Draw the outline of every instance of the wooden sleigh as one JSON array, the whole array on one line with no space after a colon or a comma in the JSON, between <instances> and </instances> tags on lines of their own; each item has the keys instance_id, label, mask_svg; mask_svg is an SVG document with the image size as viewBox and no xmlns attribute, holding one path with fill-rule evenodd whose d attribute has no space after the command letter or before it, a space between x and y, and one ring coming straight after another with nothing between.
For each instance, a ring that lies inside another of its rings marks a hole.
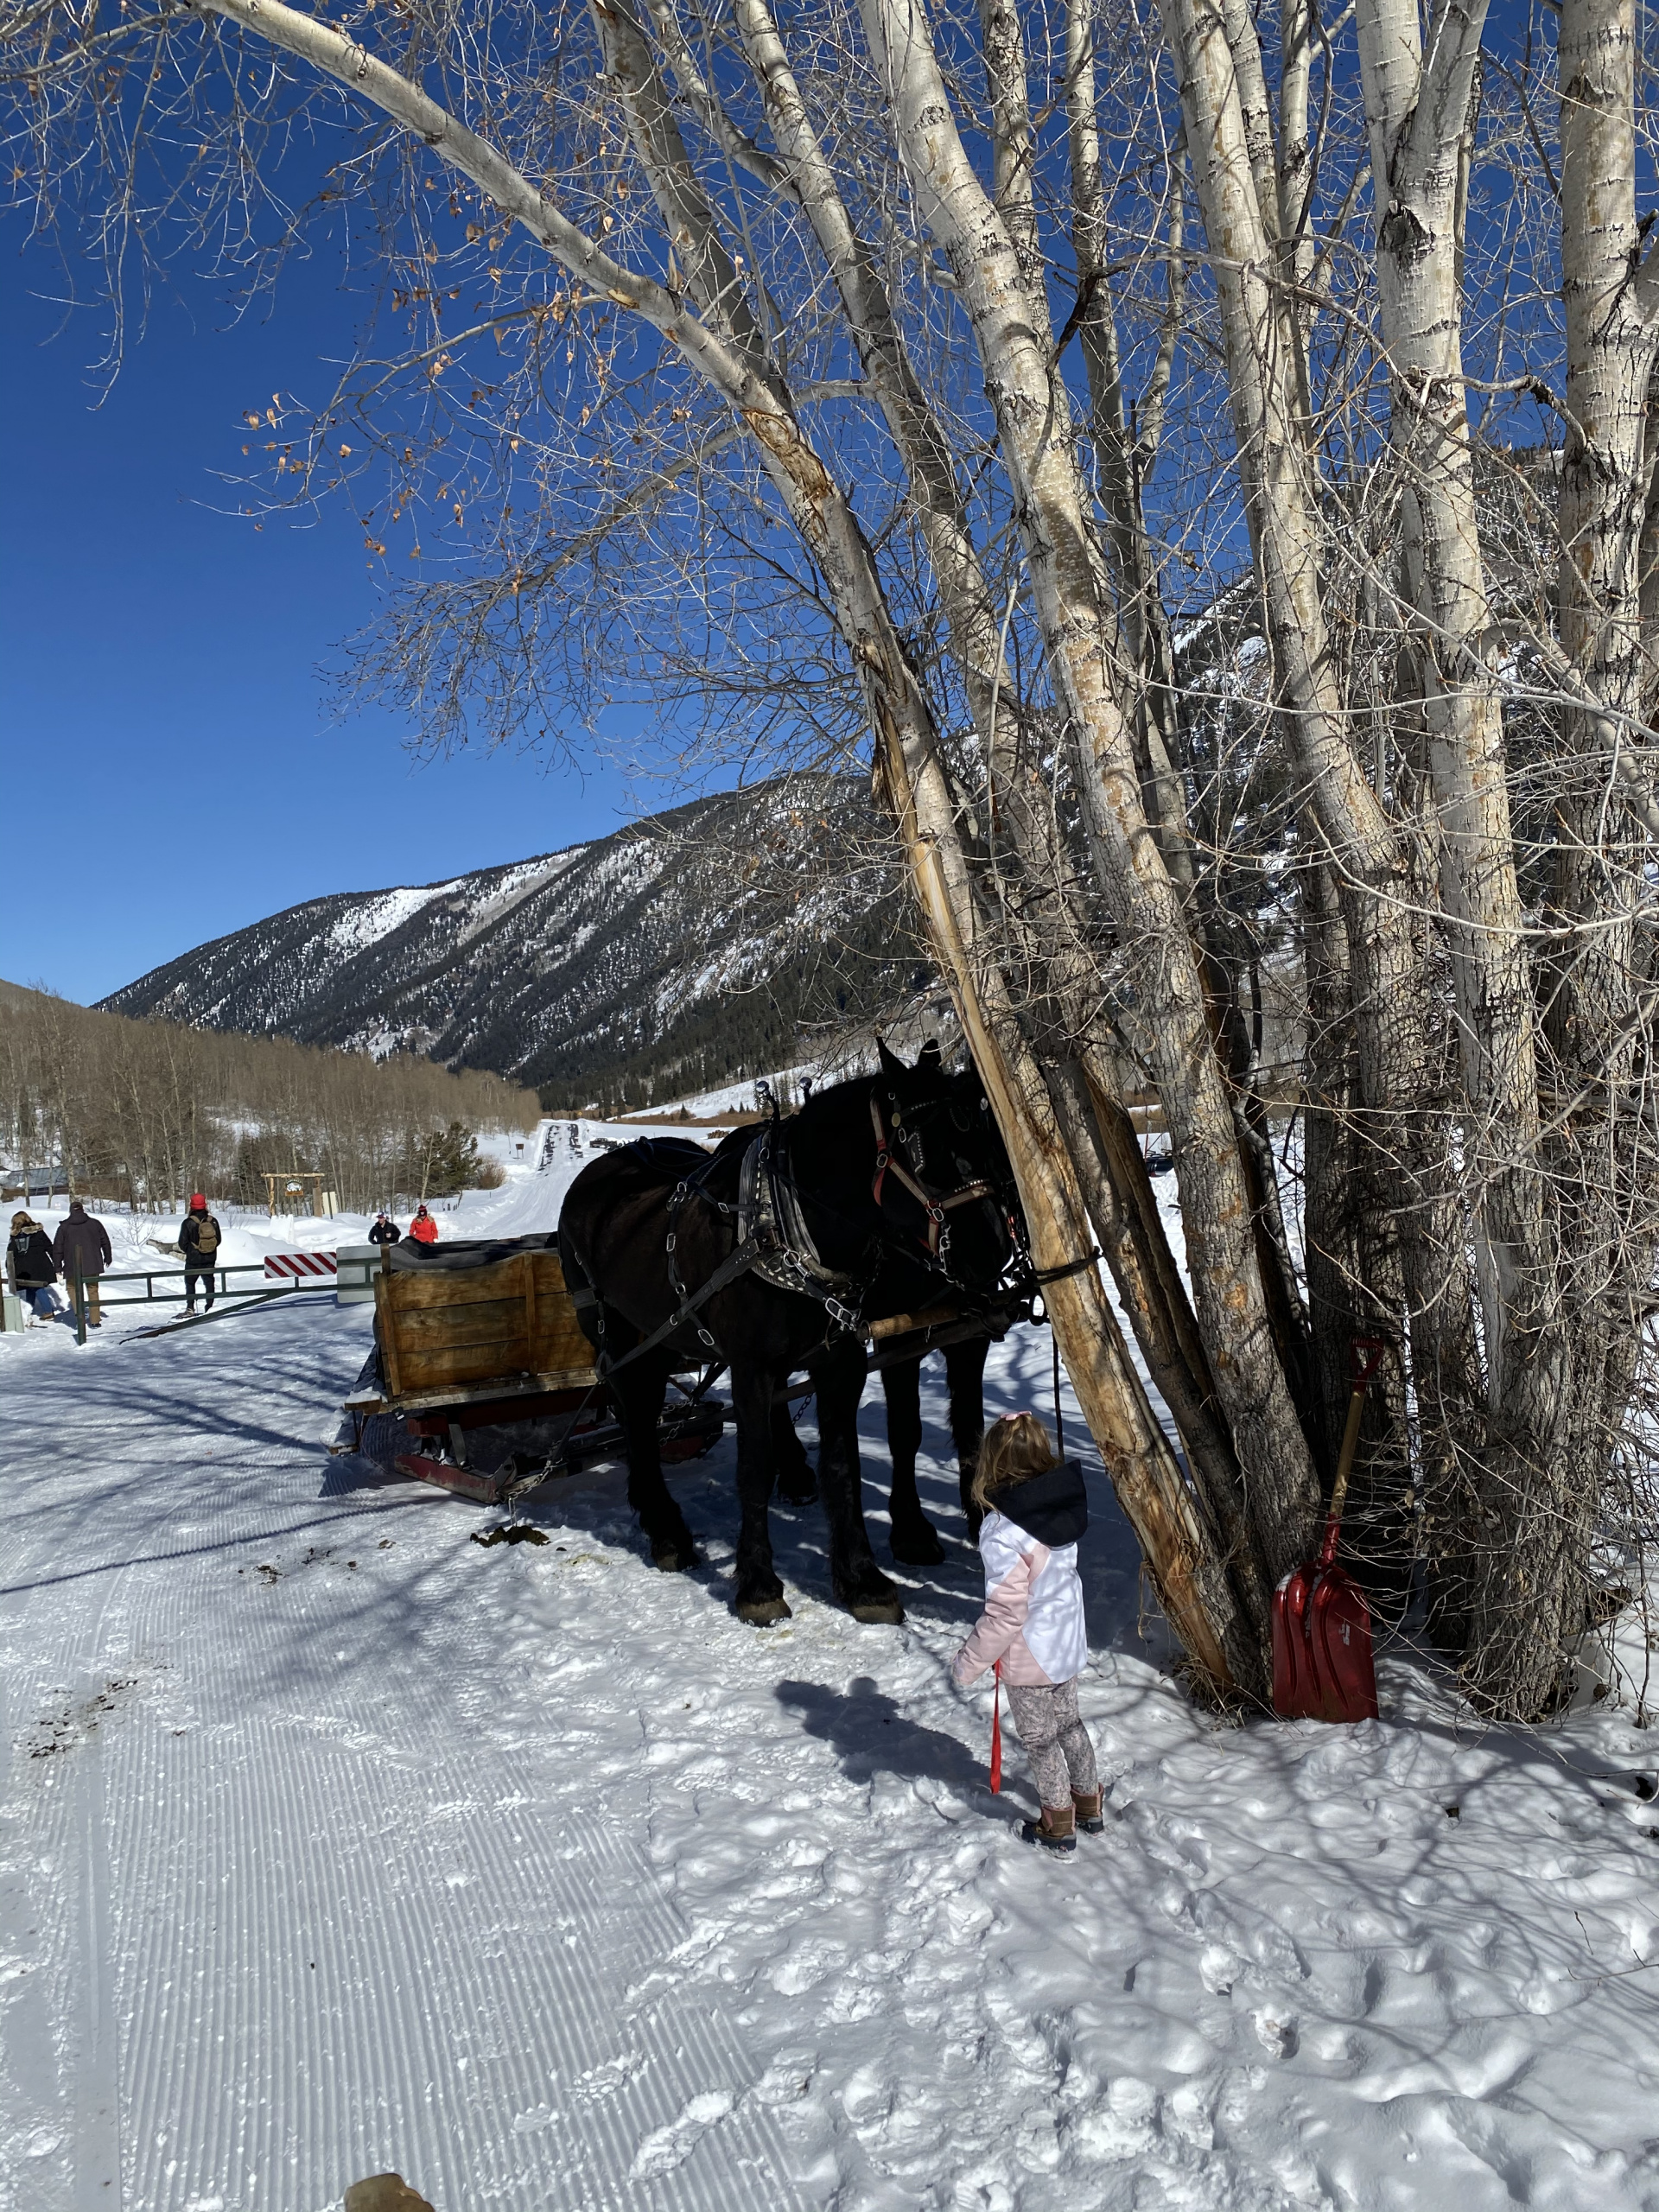
<instances>
[{"instance_id":1,"label":"wooden sleigh","mask_svg":"<svg viewBox=\"0 0 1659 2212\"><path fill-rule=\"evenodd\" d=\"M404 1247L385 1248L373 1281L378 1378L360 1384L344 1402L360 1446L365 1422L376 1416L403 1420L415 1448L395 1453L397 1471L480 1501L495 1504L600 1459L620 1455L622 1437L567 1289L555 1237L542 1236L444 1247L416 1257ZM718 1440L727 1414L724 1403L680 1385L681 1402L665 1408L660 1427L663 1458L671 1461L699 1456ZM506 1459L492 1470L474 1462L486 1455L469 1446L468 1433L484 1428L497 1452L508 1431Z\"/></svg>"}]
</instances>

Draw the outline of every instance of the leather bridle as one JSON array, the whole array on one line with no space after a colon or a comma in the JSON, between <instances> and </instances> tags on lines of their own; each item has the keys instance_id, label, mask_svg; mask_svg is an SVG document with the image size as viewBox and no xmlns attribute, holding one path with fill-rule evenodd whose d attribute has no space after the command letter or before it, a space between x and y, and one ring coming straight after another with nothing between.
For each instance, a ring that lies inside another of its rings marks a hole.
<instances>
[{"instance_id":1,"label":"leather bridle","mask_svg":"<svg viewBox=\"0 0 1659 2212\"><path fill-rule=\"evenodd\" d=\"M913 1166L919 1172L920 1132L906 1132L896 1099L890 1095L888 1103L895 1108L890 1127L886 1119L879 1095L873 1090L869 1102L876 1145L876 1158L871 1192L878 1210L881 1207L883 1186L889 1173L925 1209L928 1224L925 1243L932 1260L943 1265L943 1249L948 1243L946 1216L960 1205L995 1198L995 1186L987 1179L978 1178L944 1194L929 1189L900 1154L899 1147L915 1147L911 1155Z\"/></svg>"}]
</instances>

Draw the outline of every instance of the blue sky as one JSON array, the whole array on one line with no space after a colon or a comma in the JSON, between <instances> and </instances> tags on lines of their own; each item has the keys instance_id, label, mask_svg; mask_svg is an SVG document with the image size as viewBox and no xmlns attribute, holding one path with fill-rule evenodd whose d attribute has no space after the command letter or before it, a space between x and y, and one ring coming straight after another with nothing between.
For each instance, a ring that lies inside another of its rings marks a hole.
<instances>
[{"instance_id":1,"label":"blue sky","mask_svg":"<svg viewBox=\"0 0 1659 2212\"><path fill-rule=\"evenodd\" d=\"M222 295L206 286L159 299L104 404L87 367L99 349L92 315L56 334L60 273L48 256L20 251L15 230L0 254L0 416L4 433L5 520L0 546L0 817L7 823L8 892L0 904L0 976L89 1001L200 942L327 891L426 881L602 834L636 810L624 775L603 764L584 778L501 753L418 766L403 748L404 725L385 713L334 720L318 664L372 613L377 587L344 506L302 532L274 519L263 529L212 510L232 499L213 472L240 464L242 410L280 390L304 397L327 388L322 359L345 352L353 310L321 262L287 276L271 313L237 328Z\"/></svg>"}]
</instances>

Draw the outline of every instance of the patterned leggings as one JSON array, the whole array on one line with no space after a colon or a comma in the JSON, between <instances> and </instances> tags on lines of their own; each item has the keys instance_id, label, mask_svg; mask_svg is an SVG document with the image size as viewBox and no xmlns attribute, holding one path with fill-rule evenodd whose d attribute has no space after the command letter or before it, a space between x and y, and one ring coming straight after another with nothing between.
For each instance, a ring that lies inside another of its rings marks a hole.
<instances>
[{"instance_id":1,"label":"patterned leggings","mask_svg":"<svg viewBox=\"0 0 1659 2212\"><path fill-rule=\"evenodd\" d=\"M1091 1796L1099 1787L1096 1760L1090 1739L1078 1713L1076 1679L1056 1686L1007 1685L1012 1721L1031 1761L1041 1804L1046 1807L1068 1807L1073 1792Z\"/></svg>"}]
</instances>

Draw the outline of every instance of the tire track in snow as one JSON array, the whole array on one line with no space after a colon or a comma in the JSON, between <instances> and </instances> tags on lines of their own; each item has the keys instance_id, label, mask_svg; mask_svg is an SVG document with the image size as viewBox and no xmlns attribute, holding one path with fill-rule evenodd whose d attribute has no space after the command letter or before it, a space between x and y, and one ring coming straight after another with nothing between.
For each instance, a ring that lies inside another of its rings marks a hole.
<instances>
[{"instance_id":1,"label":"tire track in snow","mask_svg":"<svg viewBox=\"0 0 1659 2212\"><path fill-rule=\"evenodd\" d=\"M61 2203L78 2212L120 2202L119 2049L106 1942L108 1882L102 1760L107 1726L119 1716L121 1694L136 1686L125 1675L111 1679L106 1669L106 1616L123 1617L116 1590L105 1585L89 1616L64 1626L24 1596L8 1610L6 1673L15 1694L5 1713L7 1804L23 1831L16 1893L40 1947L22 1965L29 1984L19 2017L7 2016L7 2075L39 2122L19 2132L26 2177L14 2201L35 2212ZM38 2162L56 2149L63 2153L55 2171L41 2171Z\"/></svg>"},{"instance_id":2,"label":"tire track in snow","mask_svg":"<svg viewBox=\"0 0 1659 2212\"><path fill-rule=\"evenodd\" d=\"M78 2044L73 2103L73 2148L76 2212L92 2212L121 2200L122 2171L118 2044L116 1996L109 1953L109 1873L105 1819L103 1731L95 1729L75 1753L79 1892L77 1919Z\"/></svg>"}]
</instances>

